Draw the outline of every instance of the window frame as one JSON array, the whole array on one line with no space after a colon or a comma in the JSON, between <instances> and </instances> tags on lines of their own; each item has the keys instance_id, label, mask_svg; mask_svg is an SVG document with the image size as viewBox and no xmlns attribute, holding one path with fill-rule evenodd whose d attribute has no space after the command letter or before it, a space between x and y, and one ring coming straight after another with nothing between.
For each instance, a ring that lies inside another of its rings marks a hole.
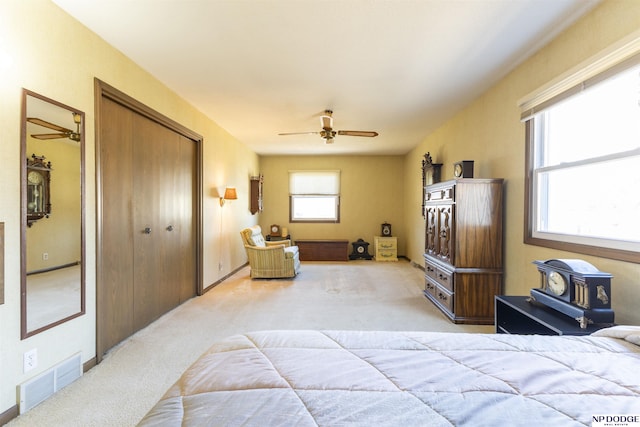
<instances>
[{"instance_id":1,"label":"window frame","mask_svg":"<svg viewBox=\"0 0 640 427\"><path fill-rule=\"evenodd\" d=\"M611 259L636 263L640 263L640 252L612 248L578 243L543 238L534 236L536 219L535 214L535 203L534 199L536 196L534 188L534 166L533 161L535 148L532 124L530 120L526 122L526 141L525 164L526 171L525 178L524 237L523 242L527 244L565 251Z\"/></svg>"},{"instance_id":2,"label":"window frame","mask_svg":"<svg viewBox=\"0 0 640 427\"><path fill-rule=\"evenodd\" d=\"M588 238L571 234L565 234L547 233L536 230L537 212L537 192L535 176L536 170L536 123L534 119L537 114L560 101L577 93L586 86L599 83L629 68L640 64L640 36L636 35L632 42L627 44L622 48L611 48L600 54L590 63L592 69L589 74L585 74L590 65L581 64L581 69L568 74L544 88L520 103L520 107L522 111L522 119L525 123L525 174L524 243L538 246L606 258L636 263L640 263L640 251L597 245L601 241L622 242L618 239L606 239ZM567 241L544 237L545 233L549 236L567 236L571 239L583 242ZM618 56L616 60L606 61L607 55ZM637 155L637 150L632 150L629 155ZM544 120L543 115L539 115L537 119ZM630 44L635 47L629 49Z\"/></svg>"},{"instance_id":3,"label":"window frame","mask_svg":"<svg viewBox=\"0 0 640 427\"><path fill-rule=\"evenodd\" d=\"M340 223L340 209L341 201L340 196L341 174L341 170L289 170L289 223ZM320 174L324 173L337 175L337 188L332 192L313 191L309 192L294 193L292 189L291 179L291 175L296 173L305 174ZM314 197L328 198L332 199L335 209L335 218L296 218L294 214L294 203L297 198L316 198Z\"/></svg>"}]
</instances>

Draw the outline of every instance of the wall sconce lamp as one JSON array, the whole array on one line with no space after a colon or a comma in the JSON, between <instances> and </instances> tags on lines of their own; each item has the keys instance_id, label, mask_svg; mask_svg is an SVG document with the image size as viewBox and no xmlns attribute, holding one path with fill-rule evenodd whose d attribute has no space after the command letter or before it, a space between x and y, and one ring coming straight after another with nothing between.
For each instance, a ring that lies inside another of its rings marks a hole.
<instances>
[{"instance_id":1,"label":"wall sconce lamp","mask_svg":"<svg viewBox=\"0 0 640 427\"><path fill-rule=\"evenodd\" d=\"M226 200L236 200L237 198L236 188L234 187L226 187L224 195L220 199L220 207L224 206Z\"/></svg>"}]
</instances>

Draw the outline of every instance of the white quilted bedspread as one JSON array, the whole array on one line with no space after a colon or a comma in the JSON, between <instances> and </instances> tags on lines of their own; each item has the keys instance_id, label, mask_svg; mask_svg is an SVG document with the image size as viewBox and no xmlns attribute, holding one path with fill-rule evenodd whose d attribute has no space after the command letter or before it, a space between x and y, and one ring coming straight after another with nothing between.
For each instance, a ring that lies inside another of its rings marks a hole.
<instances>
[{"instance_id":1,"label":"white quilted bedspread","mask_svg":"<svg viewBox=\"0 0 640 427\"><path fill-rule=\"evenodd\" d=\"M593 414L640 414L640 349L618 332L606 337L566 337L414 332L318 331L264 331L232 336L216 344L193 364L141 422L140 426L405 426L554 426L591 425Z\"/></svg>"}]
</instances>

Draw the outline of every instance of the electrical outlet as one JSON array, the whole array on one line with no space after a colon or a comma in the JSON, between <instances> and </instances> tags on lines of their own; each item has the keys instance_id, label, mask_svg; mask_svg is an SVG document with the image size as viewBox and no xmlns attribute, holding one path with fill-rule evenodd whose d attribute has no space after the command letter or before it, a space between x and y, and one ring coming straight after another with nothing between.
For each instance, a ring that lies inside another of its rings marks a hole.
<instances>
[{"instance_id":1,"label":"electrical outlet","mask_svg":"<svg viewBox=\"0 0 640 427\"><path fill-rule=\"evenodd\" d=\"M23 366L24 373L26 373L31 370L37 367L37 349L35 348L33 349L28 351L24 353Z\"/></svg>"},{"instance_id":2,"label":"electrical outlet","mask_svg":"<svg viewBox=\"0 0 640 427\"><path fill-rule=\"evenodd\" d=\"M44 260L48 260L49 257L48 252L47 254L46 252L42 254L42 259Z\"/></svg>"},{"instance_id":3,"label":"electrical outlet","mask_svg":"<svg viewBox=\"0 0 640 427\"><path fill-rule=\"evenodd\" d=\"M221 271L223 269L223 265L222 262L219 262L218 266L218 270Z\"/></svg>"}]
</instances>

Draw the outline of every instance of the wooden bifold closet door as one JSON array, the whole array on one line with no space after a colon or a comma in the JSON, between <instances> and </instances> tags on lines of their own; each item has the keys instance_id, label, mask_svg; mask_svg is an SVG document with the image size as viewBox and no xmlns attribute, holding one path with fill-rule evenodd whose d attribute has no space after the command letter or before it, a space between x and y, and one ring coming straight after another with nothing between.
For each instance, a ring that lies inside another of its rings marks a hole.
<instances>
[{"instance_id":1,"label":"wooden bifold closet door","mask_svg":"<svg viewBox=\"0 0 640 427\"><path fill-rule=\"evenodd\" d=\"M104 352L196 294L198 273L196 203L197 145L194 141L107 97L102 97L100 102L99 151L100 199L98 265L97 314L97 357L99 362Z\"/></svg>"}]
</instances>

